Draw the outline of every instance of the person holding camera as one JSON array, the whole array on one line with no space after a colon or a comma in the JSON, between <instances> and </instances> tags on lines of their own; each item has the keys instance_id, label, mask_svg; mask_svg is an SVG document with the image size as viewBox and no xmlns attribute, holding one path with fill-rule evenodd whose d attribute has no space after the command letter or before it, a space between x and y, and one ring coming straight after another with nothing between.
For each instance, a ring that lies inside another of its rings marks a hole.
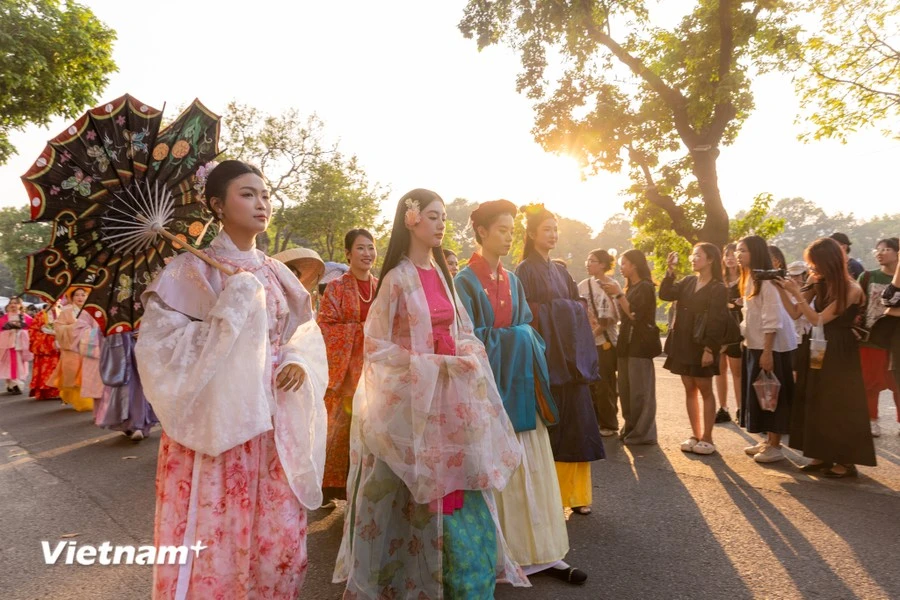
<instances>
[{"instance_id":1,"label":"person holding camera","mask_svg":"<svg viewBox=\"0 0 900 600\"><path fill-rule=\"evenodd\" d=\"M668 254L666 274L659 289L659 299L676 303L676 312L672 330L667 337L665 349L667 357L663 368L681 377L686 396L686 407L693 435L681 444L681 451L705 455L713 454L717 450L711 440L716 412L716 401L713 389L713 376L720 374L718 359L729 316L727 311L728 295L722 279L721 255L717 247L708 243L701 243L694 246L690 259L691 267L696 274L675 282L675 270L678 260L677 252ZM702 414L697 394L702 397Z\"/></svg>"},{"instance_id":2,"label":"person holding camera","mask_svg":"<svg viewBox=\"0 0 900 600\"><path fill-rule=\"evenodd\" d=\"M789 433L794 382L792 370L792 353L797 347L796 333L793 324L780 299L778 288L772 281L785 273L774 269L765 240L758 236L747 236L738 243L736 256L741 268L740 288L743 299L743 320L741 325L745 348L742 365L742 394L739 424L752 434L766 432L766 440L744 449L758 463L776 462L784 458L781 446L782 435ZM763 372L773 375L780 384L775 410L763 410L754 384Z\"/></svg>"},{"instance_id":3,"label":"person holding camera","mask_svg":"<svg viewBox=\"0 0 900 600\"><path fill-rule=\"evenodd\" d=\"M861 287L849 274L842 248L832 238L819 238L806 249L805 258L809 265L811 285L804 289L792 280L778 278L775 283L781 288L784 307L796 318L803 314L811 323L824 325L825 339L824 356L813 356L816 342L805 339L798 354L798 368L797 391L791 417L789 445L814 460L800 469L807 472L821 472L822 476L834 478L856 477L856 464L875 466L876 460L868 416L858 341L853 329L854 322L863 309L865 295Z\"/></svg>"}]
</instances>

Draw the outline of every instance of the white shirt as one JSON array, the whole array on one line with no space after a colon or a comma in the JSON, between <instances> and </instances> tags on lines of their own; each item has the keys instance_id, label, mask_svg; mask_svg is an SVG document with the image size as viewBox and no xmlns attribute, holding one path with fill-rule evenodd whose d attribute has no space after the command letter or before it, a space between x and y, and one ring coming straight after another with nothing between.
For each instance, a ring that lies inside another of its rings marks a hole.
<instances>
[{"instance_id":1,"label":"white shirt","mask_svg":"<svg viewBox=\"0 0 900 600\"><path fill-rule=\"evenodd\" d=\"M761 282L761 292L754 297L744 297L743 318L741 326L745 346L750 349L761 350L765 349L765 333L776 333L772 349L775 352L788 352L796 349L798 344L796 330L793 322L784 307L777 289L771 281L766 280Z\"/></svg>"},{"instance_id":2,"label":"white shirt","mask_svg":"<svg viewBox=\"0 0 900 600\"><path fill-rule=\"evenodd\" d=\"M597 280L592 276L578 283L579 294L589 303L587 309L591 316L601 319L608 319L608 325L603 334L594 336L596 346L601 346L608 342L615 346L618 338L618 311L616 305L604 291ZM591 295L593 291L593 306L591 306Z\"/></svg>"}]
</instances>

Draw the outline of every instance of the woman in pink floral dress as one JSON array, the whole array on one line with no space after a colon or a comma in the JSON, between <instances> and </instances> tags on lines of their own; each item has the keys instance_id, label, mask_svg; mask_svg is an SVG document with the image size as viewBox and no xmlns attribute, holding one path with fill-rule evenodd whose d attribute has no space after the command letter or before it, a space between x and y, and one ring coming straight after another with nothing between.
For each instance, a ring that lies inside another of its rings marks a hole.
<instances>
[{"instance_id":1,"label":"woman in pink floral dress","mask_svg":"<svg viewBox=\"0 0 900 600\"><path fill-rule=\"evenodd\" d=\"M418 188L400 199L379 285L366 322L363 372L353 400L348 501L343 538L333 580L346 583L345 599L372 600L387 598L484 600L492 598L497 580L528 585L523 572L511 559L498 523L492 492L503 489L521 461L522 450L500 398L484 346L473 334L471 320L458 302L441 247L446 217L443 201L436 193Z\"/></svg>"},{"instance_id":2,"label":"woman in pink floral dress","mask_svg":"<svg viewBox=\"0 0 900 600\"><path fill-rule=\"evenodd\" d=\"M326 427L323 399L328 376L324 342L312 315L309 296L286 266L255 249L255 236L266 229L272 211L260 171L239 161L224 161L211 172L206 184L206 198L223 229L205 252L235 274L229 276L187 253L179 256L169 264L141 297L146 307L135 352L144 389L163 427L157 468L156 545L206 545L185 564L155 567L153 598L240 599L297 599L307 570L306 510L320 506Z\"/></svg>"}]
</instances>

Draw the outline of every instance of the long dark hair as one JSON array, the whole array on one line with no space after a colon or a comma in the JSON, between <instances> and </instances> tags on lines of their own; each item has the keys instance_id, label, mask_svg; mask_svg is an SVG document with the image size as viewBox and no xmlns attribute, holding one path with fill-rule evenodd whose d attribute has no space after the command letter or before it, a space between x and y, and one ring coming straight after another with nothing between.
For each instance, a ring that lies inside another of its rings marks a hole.
<instances>
[{"instance_id":1,"label":"long dark hair","mask_svg":"<svg viewBox=\"0 0 900 600\"><path fill-rule=\"evenodd\" d=\"M406 212L410 208L407 204L408 200L412 203L421 211L434 201L440 201L442 205L445 204L442 198L436 193L430 190L419 188L408 192L398 201L389 243L376 290L376 296L390 271L397 266L408 251L411 239L410 232L405 223ZM440 269L450 289L452 296L451 301L455 302L455 288L446 261L443 251L435 251L439 248L433 248L431 254L434 261Z\"/></svg>"},{"instance_id":2,"label":"long dark hair","mask_svg":"<svg viewBox=\"0 0 900 600\"><path fill-rule=\"evenodd\" d=\"M733 242L727 244L724 248L722 252L722 270L723 282L728 282L730 273L729 272L729 267L726 266L724 260L725 260L725 256L729 251L735 253L737 248L737 244ZM739 265L733 268L735 269L737 278L739 278L741 274L740 266Z\"/></svg>"},{"instance_id":3,"label":"long dark hair","mask_svg":"<svg viewBox=\"0 0 900 600\"><path fill-rule=\"evenodd\" d=\"M781 250L781 249L774 245L768 245L768 251L772 260L773 268L787 269L787 262L785 256ZM776 267L775 262L781 263Z\"/></svg>"},{"instance_id":4,"label":"long dark hair","mask_svg":"<svg viewBox=\"0 0 900 600\"><path fill-rule=\"evenodd\" d=\"M705 242L702 242L695 245L694 249L700 249L712 263L711 268L711 273L713 281L723 282L722 256L718 248L713 244Z\"/></svg>"},{"instance_id":5,"label":"long dark hair","mask_svg":"<svg viewBox=\"0 0 900 600\"><path fill-rule=\"evenodd\" d=\"M640 281L647 281L654 285L650 268L644 253L637 249L631 249L622 254L622 259L627 259L635 268ZM631 282L630 278L626 278L626 289L631 288Z\"/></svg>"},{"instance_id":6,"label":"long dark hair","mask_svg":"<svg viewBox=\"0 0 900 600\"><path fill-rule=\"evenodd\" d=\"M526 227L524 245L522 257L523 261L529 257L534 251L534 242L529 234L535 234L542 223L547 220L556 218L555 214L548 210L541 204L522 206L519 210L526 216Z\"/></svg>"},{"instance_id":7,"label":"long dark hair","mask_svg":"<svg viewBox=\"0 0 900 600\"><path fill-rule=\"evenodd\" d=\"M852 279L849 273L843 249L836 241L830 238L820 238L808 246L804 253L804 258L815 270L819 274L824 285L826 297L821 299L820 310L832 302L836 303L837 313L842 314L846 308L848 294Z\"/></svg>"},{"instance_id":8,"label":"long dark hair","mask_svg":"<svg viewBox=\"0 0 900 600\"><path fill-rule=\"evenodd\" d=\"M752 291L748 297L752 297L758 295L761 290L762 282L752 278L752 270L769 270L773 269L771 257L766 242L761 236L748 236L740 240L740 243L744 244L751 256L751 263L749 267L742 265L742 269L740 283L740 292L742 296L746 296L746 291L751 280L753 283L753 287Z\"/></svg>"}]
</instances>

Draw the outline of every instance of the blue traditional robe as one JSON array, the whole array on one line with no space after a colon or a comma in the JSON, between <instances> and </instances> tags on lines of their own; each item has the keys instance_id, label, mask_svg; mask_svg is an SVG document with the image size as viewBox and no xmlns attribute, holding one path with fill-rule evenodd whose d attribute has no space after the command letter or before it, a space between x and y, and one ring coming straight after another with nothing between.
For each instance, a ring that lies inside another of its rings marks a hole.
<instances>
[{"instance_id":1,"label":"blue traditional robe","mask_svg":"<svg viewBox=\"0 0 900 600\"><path fill-rule=\"evenodd\" d=\"M495 328L495 313L484 287L473 269L467 266L456 277L454 281L460 299L473 321L475 335L483 342L506 410L516 432L528 431L536 429L536 418L539 412L545 425L555 425L558 421L558 411L550 392L548 367L546 362L544 341L531 326L532 314L525 300L524 290L520 281L511 273L501 268L503 275L507 277L511 301L512 322L509 327Z\"/></svg>"},{"instance_id":2,"label":"blue traditional robe","mask_svg":"<svg viewBox=\"0 0 900 600\"><path fill-rule=\"evenodd\" d=\"M560 424L549 431L556 462L587 462L601 459L605 456L588 384L600 379L598 357L586 310L575 283L564 266L543 259L537 252L533 253L516 267L516 274L520 280L529 306L535 318L533 325L546 343L546 353L552 396L558 407L560 418Z\"/></svg>"}]
</instances>

